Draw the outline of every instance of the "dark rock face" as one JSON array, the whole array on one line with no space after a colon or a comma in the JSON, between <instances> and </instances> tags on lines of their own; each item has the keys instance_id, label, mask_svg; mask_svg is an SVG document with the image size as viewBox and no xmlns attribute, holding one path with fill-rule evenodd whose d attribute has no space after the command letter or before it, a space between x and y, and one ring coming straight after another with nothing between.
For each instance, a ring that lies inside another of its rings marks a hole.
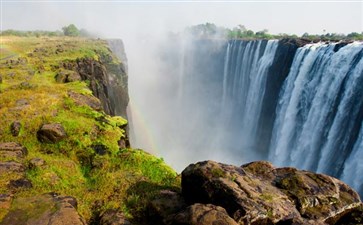
<instances>
[{"instance_id":1,"label":"dark rock face","mask_svg":"<svg viewBox=\"0 0 363 225\"><path fill-rule=\"evenodd\" d=\"M150 203L148 207L148 214L150 218L150 222L154 224L165 224L169 223L172 218L171 214L172 215L173 215L179 212L187 207L187 206L184 200L181 195L175 192L168 190L161 190L158 197L152 201Z\"/></svg>"},{"instance_id":2,"label":"dark rock face","mask_svg":"<svg viewBox=\"0 0 363 225\"><path fill-rule=\"evenodd\" d=\"M126 117L126 108L129 100L127 88L127 75L122 63L118 64L113 63L108 61L102 62L97 61L93 59L85 58L87 59L78 59L74 62L62 62L64 63L60 66L68 70L74 71L79 74L82 80L89 80L89 86L93 93L93 95L99 99L105 112L110 115L118 115Z\"/></svg>"},{"instance_id":3,"label":"dark rock face","mask_svg":"<svg viewBox=\"0 0 363 225\"><path fill-rule=\"evenodd\" d=\"M352 212L361 212L362 204L357 193L344 183L336 179L326 175L317 174L306 171L302 171L292 168L276 168L271 164L267 162L255 162L238 167L209 161L189 165L182 173L182 192L183 196L189 204L200 203L217 205L225 208L229 216L239 224L338 224L338 221L352 221L358 217L352 217ZM183 224L194 224L192 223L180 223Z\"/></svg>"},{"instance_id":4,"label":"dark rock face","mask_svg":"<svg viewBox=\"0 0 363 225\"><path fill-rule=\"evenodd\" d=\"M50 224L55 225L63 225L67 224L72 225L84 225L86 224L84 220L78 213L76 209L76 201L73 197L65 196L59 196L55 194L47 194L43 195L26 198L17 198L13 200L12 207L11 209L0 224L3 225L22 225L26 224L31 225L46 225Z\"/></svg>"},{"instance_id":5,"label":"dark rock face","mask_svg":"<svg viewBox=\"0 0 363 225\"><path fill-rule=\"evenodd\" d=\"M69 91L68 94L69 97L72 98L75 103L76 104L80 106L88 106L97 111L101 111L102 110L102 106L100 100L95 97L91 95L85 95Z\"/></svg>"},{"instance_id":6,"label":"dark rock face","mask_svg":"<svg viewBox=\"0 0 363 225\"><path fill-rule=\"evenodd\" d=\"M22 127L20 122L18 121L14 121L11 125L11 127L10 127L12 135L15 137L19 135L21 127Z\"/></svg>"},{"instance_id":7,"label":"dark rock face","mask_svg":"<svg viewBox=\"0 0 363 225\"><path fill-rule=\"evenodd\" d=\"M0 157L9 157L24 158L27 154L28 152L26 148L19 144L15 142L9 142L5 143L0 143Z\"/></svg>"},{"instance_id":8,"label":"dark rock face","mask_svg":"<svg viewBox=\"0 0 363 225\"><path fill-rule=\"evenodd\" d=\"M37 137L40 142L45 143L56 143L66 138L67 136L67 135L62 125L60 124L44 124L37 133Z\"/></svg>"},{"instance_id":9,"label":"dark rock face","mask_svg":"<svg viewBox=\"0 0 363 225\"><path fill-rule=\"evenodd\" d=\"M125 215L121 212L117 210L115 210L109 209L111 210L106 210L101 216L100 223L98 224L103 225L131 225L131 223L127 220L126 219Z\"/></svg>"}]
</instances>

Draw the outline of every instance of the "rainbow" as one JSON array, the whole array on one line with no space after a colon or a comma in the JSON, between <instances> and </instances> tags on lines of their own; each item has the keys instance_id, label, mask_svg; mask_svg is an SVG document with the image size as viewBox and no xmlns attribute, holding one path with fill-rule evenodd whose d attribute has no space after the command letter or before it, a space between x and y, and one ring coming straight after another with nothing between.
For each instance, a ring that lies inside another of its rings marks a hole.
<instances>
[{"instance_id":1,"label":"rainbow","mask_svg":"<svg viewBox=\"0 0 363 225\"><path fill-rule=\"evenodd\" d=\"M150 127L152 127L147 122L147 121L142 114L139 106L130 96L127 112L129 120L130 126L132 126L133 131L132 131L134 136L132 141L134 141L133 146L135 148L141 148L146 151L154 155L159 156L158 151L159 149L151 131Z\"/></svg>"}]
</instances>

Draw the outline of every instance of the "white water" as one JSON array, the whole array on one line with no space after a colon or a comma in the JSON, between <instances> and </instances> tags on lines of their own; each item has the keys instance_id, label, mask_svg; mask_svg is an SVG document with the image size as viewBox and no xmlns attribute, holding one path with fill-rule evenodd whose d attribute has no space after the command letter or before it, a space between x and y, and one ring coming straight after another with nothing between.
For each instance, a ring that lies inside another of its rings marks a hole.
<instances>
[{"instance_id":1,"label":"white water","mask_svg":"<svg viewBox=\"0 0 363 225\"><path fill-rule=\"evenodd\" d=\"M281 91L269 154L269 160L279 166L292 166L302 169L311 170L339 177L344 168L343 180L359 189L363 182L362 175L351 170L359 170L359 156L363 154L363 149L361 145L361 139L357 140L352 155L350 154L349 145L355 142L356 128L361 123L359 113L362 109L363 67L363 60L362 55L363 47L361 43L353 43L343 47L334 53L335 44L324 44L318 43L300 48L297 52L289 74Z\"/></svg>"}]
</instances>

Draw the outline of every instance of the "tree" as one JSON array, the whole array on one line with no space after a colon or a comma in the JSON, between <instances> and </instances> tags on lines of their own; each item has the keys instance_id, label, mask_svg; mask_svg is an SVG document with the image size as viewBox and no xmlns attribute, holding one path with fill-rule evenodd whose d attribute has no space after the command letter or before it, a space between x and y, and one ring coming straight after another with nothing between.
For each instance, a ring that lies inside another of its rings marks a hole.
<instances>
[{"instance_id":1,"label":"tree","mask_svg":"<svg viewBox=\"0 0 363 225\"><path fill-rule=\"evenodd\" d=\"M78 29L74 24L70 24L70 25L63 27L62 29L65 36L78 36L80 35L80 31Z\"/></svg>"}]
</instances>

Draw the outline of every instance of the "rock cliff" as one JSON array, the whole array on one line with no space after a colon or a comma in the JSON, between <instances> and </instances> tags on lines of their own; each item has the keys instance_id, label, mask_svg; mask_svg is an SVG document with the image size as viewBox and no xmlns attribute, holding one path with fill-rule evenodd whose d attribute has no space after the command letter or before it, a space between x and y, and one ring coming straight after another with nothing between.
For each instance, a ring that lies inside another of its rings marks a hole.
<instances>
[{"instance_id":1,"label":"rock cliff","mask_svg":"<svg viewBox=\"0 0 363 225\"><path fill-rule=\"evenodd\" d=\"M292 168L275 168L271 163L262 161L245 164L240 167L209 161L205 161L189 165L182 173L182 195L168 193L173 197L166 198L165 191L151 205L151 212L157 212L164 208L173 209L167 214L156 213L159 217L156 223L165 224L237 224L246 225L299 224L303 225L312 224L363 224L363 205L357 193L346 184L332 177L307 171L303 171ZM170 203L173 207L167 207Z\"/></svg>"}]
</instances>

